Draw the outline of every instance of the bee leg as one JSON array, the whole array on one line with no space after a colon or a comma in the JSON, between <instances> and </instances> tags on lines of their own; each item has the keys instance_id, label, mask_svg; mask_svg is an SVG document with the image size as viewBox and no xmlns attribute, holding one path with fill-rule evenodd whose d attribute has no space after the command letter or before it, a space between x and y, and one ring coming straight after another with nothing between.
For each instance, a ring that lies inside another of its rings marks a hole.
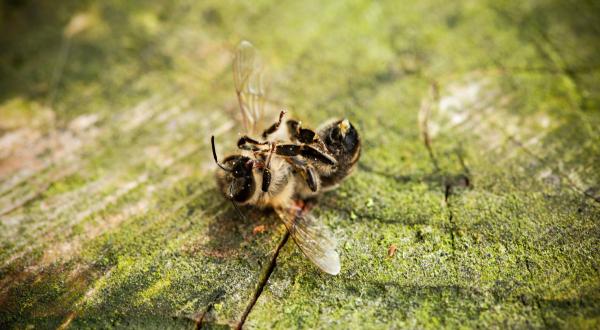
<instances>
[{"instance_id":1,"label":"bee leg","mask_svg":"<svg viewBox=\"0 0 600 330\"><path fill-rule=\"evenodd\" d=\"M316 133L312 130L304 128L301 128L299 132L298 140L302 143L304 143L309 144L314 142L316 137L318 137Z\"/></svg>"},{"instance_id":2,"label":"bee leg","mask_svg":"<svg viewBox=\"0 0 600 330\"><path fill-rule=\"evenodd\" d=\"M300 155L302 147L301 145L293 144L281 144L276 146L275 151L276 154L282 156L286 156L291 157Z\"/></svg>"},{"instance_id":3,"label":"bee leg","mask_svg":"<svg viewBox=\"0 0 600 330\"><path fill-rule=\"evenodd\" d=\"M279 117L278 121L268 128L267 129L263 131L262 136L265 139L267 139L267 137L277 131L281 123L283 118L286 113L285 111L281 111Z\"/></svg>"},{"instance_id":4,"label":"bee leg","mask_svg":"<svg viewBox=\"0 0 600 330\"><path fill-rule=\"evenodd\" d=\"M288 120L286 123L290 132L292 141L296 141L307 144L313 143L318 136L313 130L302 128L300 122L295 120Z\"/></svg>"},{"instance_id":5,"label":"bee leg","mask_svg":"<svg viewBox=\"0 0 600 330\"><path fill-rule=\"evenodd\" d=\"M288 130L290 135L290 139L293 141L297 141L298 139L300 127L300 122L292 119L288 120L286 123L287 127L288 125Z\"/></svg>"},{"instance_id":6,"label":"bee leg","mask_svg":"<svg viewBox=\"0 0 600 330\"><path fill-rule=\"evenodd\" d=\"M272 156L273 153L275 149L275 144L270 144L270 150L269 155L265 164L263 171L262 187L261 187L263 192L267 192L269 188L271 181L271 172L269 169L270 163Z\"/></svg>"},{"instance_id":7,"label":"bee leg","mask_svg":"<svg viewBox=\"0 0 600 330\"><path fill-rule=\"evenodd\" d=\"M318 161L323 163L327 165L335 165L337 164L337 160L329 154L322 151L309 145L304 145L303 144L302 149L300 154L304 157Z\"/></svg>"},{"instance_id":8,"label":"bee leg","mask_svg":"<svg viewBox=\"0 0 600 330\"><path fill-rule=\"evenodd\" d=\"M288 161L301 175L306 182L308 186L312 192L316 192L318 189L319 183L318 179L318 175L315 170L313 166L307 164L307 162L297 157L289 157Z\"/></svg>"},{"instance_id":9,"label":"bee leg","mask_svg":"<svg viewBox=\"0 0 600 330\"><path fill-rule=\"evenodd\" d=\"M316 192L318 188L318 182L317 175L314 168L312 166L308 166L306 169L306 180L309 187L312 192Z\"/></svg>"},{"instance_id":10,"label":"bee leg","mask_svg":"<svg viewBox=\"0 0 600 330\"><path fill-rule=\"evenodd\" d=\"M238 141L237 145L239 149L247 150L256 151L260 150L260 147L257 146L261 146L269 144L269 142L260 142L245 135L241 137Z\"/></svg>"},{"instance_id":11,"label":"bee leg","mask_svg":"<svg viewBox=\"0 0 600 330\"><path fill-rule=\"evenodd\" d=\"M300 155L306 158L313 160L318 161L327 165L336 165L337 161L334 157L309 145L283 144L276 146L275 153L278 155L291 157Z\"/></svg>"},{"instance_id":12,"label":"bee leg","mask_svg":"<svg viewBox=\"0 0 600 330\"><path fill-rule=\"evenodd\" d=\"M261 188L263 192L267 192L269 188L271 181L271 173L269 169L265 167L263 170L262 188L261 186Z\"/></svg>"}]
</instances>

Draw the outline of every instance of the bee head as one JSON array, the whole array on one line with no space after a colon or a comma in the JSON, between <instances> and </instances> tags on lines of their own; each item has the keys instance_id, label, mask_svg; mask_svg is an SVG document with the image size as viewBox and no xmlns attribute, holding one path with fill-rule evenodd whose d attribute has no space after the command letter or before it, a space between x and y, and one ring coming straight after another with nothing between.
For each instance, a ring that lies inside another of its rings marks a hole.
<instances>
[{"instance_id":1,"label":"bee head","mask_svg":"<svg viewBox=\"0 0 600 330\"><path fill-rule=\"evenodd\" d=\"M226 171L222 177L223 184L221 186L223 192L226 197L238 203L243 203L249 200L253 195L256 187L253 172L253 161L248 157L240 155L233 155L226 158L223 163L224 167L232 170Z\"/></svg>"},{"instance_id":2,"label":"bee head","mask_svg":"<svg viewBox=\"0 0 600 330\"><path fill-rule=\"evenodd\" d=\"M325 137L325 142L328 148L331 152L338 153L342 152L347 153L351 152L357 147L359 140L358 133L354 127L347 118L334 123L329 129Z\"/></svg>"},{"instance_id":3,"label":"bee head","mask_svg":"<svg viewBox=\"0 0 600 330\"><path fill-rule=\"evenodd\" d=\"M251 158L241 155L232 155L226 158L225 159L222 164L217 160L214 142L214 136L211 140L213 151L213 155L216 163L223 171L217 172L217 181L220 188L224 195L229 199L240 204L248 201L253 196L256 186L253 172L254 162Z\"/></svg>"}]
</instances>

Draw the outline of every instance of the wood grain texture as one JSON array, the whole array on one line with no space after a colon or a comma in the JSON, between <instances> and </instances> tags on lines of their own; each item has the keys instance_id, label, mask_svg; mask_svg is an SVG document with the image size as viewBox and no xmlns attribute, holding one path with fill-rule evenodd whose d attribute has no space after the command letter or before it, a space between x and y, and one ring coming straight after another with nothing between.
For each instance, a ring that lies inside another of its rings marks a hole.
<instances>
[{"instance_id":1,"label":"wood grain texture","mask_svg":"<svg viewBox=\"0 0 600 330\"><path fill-rule=\"evenodd\" d=\"M144 1L89 1L2 2L0 11L0 328L75 328L342 328L598 328L600 320L600 59L599 6L593 1L481 1L401 3L397 1L295 2L173 1L149 4ZM216 134L220 152L232 152L240 128L231 64L236 43L246 38L260 49L271 78L268 94L273 109L285 108L310 127L334 117L349 117L359 130L364 144L356 172L335 191L324 194L314 212L338 238L342 272L334 277L319 272L287 237L275 214L248 209L244 220L217 192L209 137Z\"/></svg>"}]
</instances>

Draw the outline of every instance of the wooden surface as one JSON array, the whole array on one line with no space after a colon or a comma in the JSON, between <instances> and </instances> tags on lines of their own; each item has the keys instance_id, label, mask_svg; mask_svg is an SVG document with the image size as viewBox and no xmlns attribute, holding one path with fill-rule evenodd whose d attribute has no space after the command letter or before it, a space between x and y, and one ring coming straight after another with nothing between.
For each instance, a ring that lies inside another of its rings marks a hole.
<instances>
[{"instance_id":1,"label":"wooden surface","mask_svg":"<svg viewBox=\"0 0 600 330\"><path fill-rule=\"evenodd\" d=\"M404 3L398 1L300 2L168 1L151 5L141 1L1 2L0 16L0 328L197 328L243 327L248 328L599 328L600 316L600 25L600 8L595 1L424 1ZM244 209L248 219L242 220L216 190L208 137L216 134L221 153L231 152L239 129L231 68L233 48L242 39L251 40L261 51L272 77L269 97L277 108L285 107L311 127L331 118L346 116L355 123L363 137L363 154L357 171L337 190L323 195L315 212L332 231L339 243L343 271L334 277L321 273L304 258L273 213ZM264 233L253 230L264 224Z\"/></svg>"}]
</instances>

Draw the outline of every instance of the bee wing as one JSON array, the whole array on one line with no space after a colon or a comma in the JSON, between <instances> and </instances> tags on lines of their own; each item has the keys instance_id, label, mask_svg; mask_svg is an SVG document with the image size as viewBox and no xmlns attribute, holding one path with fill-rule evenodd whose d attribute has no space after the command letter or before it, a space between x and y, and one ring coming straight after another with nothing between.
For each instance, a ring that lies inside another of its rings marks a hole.
<instances>
[{"instance_id":1,"label":"bee wing","mask_svg":"<svg viewBox=\"0 0 600 330\"><path fill-rule=\"evenodd\" d=\"M304 212L298 207L293 206L286 208L277 208L276 211L288 230L291 236L304 254L319 268L328 274L335 275L339 273L341 268L339 256L335 250L336 246L336 242L332 237L328 229L319 222L312 214Z\"/></svg>"},{"instance_id":2,"label":"bee wing","mask_svg":"<svg viewBox=\"0 0 600 330\"><path fill-rule=\"evenodd\" d=\"M263 111L265 101L264 74L262 61L256 49L249 41L242 41L237 48L233 65L234 79L235 87L242 116L244 128L247 134L252 134L256 133L257 127Z\"/></svg>"}]
</instances>

